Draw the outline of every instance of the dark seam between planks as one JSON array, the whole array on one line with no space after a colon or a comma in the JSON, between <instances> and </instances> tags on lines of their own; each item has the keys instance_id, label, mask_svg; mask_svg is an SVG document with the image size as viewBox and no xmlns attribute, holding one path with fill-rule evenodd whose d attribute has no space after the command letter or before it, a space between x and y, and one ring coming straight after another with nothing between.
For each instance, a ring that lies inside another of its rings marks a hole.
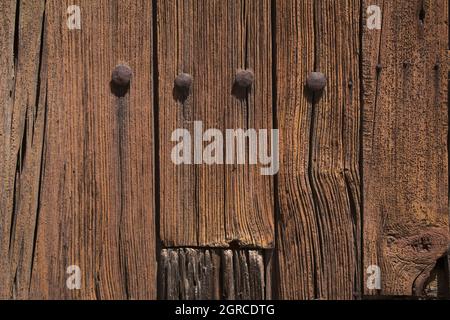
<instances>
[{"instance_id":1,"label":"dark seam between planks","mask_svg":"<svg viewBox=\"0 0 450 320\"><path fill-rule=\"evenodd\" d=\"M279 264L277 251L278 249L278 225L281 221L280 215L279 194L279 189L278 172L273 179L274 205L274 238L272 254L272 259L271 290L272 298L277 299L279 298L280 285L281 281L279 273ZM277 80L277 42L276 33L277 31L276 0L271 0L270 10L271 8L271 29L272 51L272 125L273 129L278 129L277 105L278 101ZM278 161L280 164L280 155L278 155Z\"/></svg>"},{"instance_id":2,"label":"dark seam between planks","mask_svg":"<svg viewBox=\"0 0 450 320\"><path fill-rule=\"evenodd\" d=\"M159 133L159 79L158 56L158 45L157 4L158 0L152 0L152 50L152 64L153 108L153 163L154 167L153 186L154 217L155 227L154 231L155 235L156 273L156 295L157 299L161 299L163 287L159 277L161 264L160 253L162 249L162 245L160 231L160 163L159 146L160 148Z\"/></svg>"},{"instance_id":3,"label":"dark seam between planks","mask_svg":"<svg viewBox=\"0 0 450 320\"><path fill-rule=\"evenodd\" d=\"M364 23L363 24L364 14L364 0L360 0L360 15L359 30L360 34L359 45L359 87L360 85L359 92L360 111L359 122L359 154L358 169L360 177L359 185L360 189L359 195L360 197L359 211L360 219L360 228L359 232L360 238L360 261L357 262L360 266L359 294L358 299L362 299L364 291L364 231L363 233L364 225L364 166L363 168L364 160L364 121L364 76L363 72L364 68L363 49Z\"/></svg>"},{"instance_id":4,"label":"dark seam between planks","mask_svg":"<svg viewBox=\"0 0 450 320\"><path fill-rule=\"evenodd\" d=\"M308 158L307 175L310 189L313 200L312 207L314 211L312 214L319 215L317 190L315 190L313 166L312 167L313 157L313 144L315 115L316 97L316 93L309 93L312 95L310 101L310 110L311 110L309 131L308 144ZM320 250L320 256L324 255L322 251L323 245L321 237L321 231L320 224L315 221L317 229L317 235L320 246L320 248L316 248L313 240L312 245L314 254L311 255L312 259L312 267L314 291L314 298L319 299L319 288L317 270L316 254L318 249ZM314 60L313 65L314 71L317 71L318 63L318 46L317 13L318 9L317 2L315 2L313 8L313 26Z\"/></svg>"}]
</instances>

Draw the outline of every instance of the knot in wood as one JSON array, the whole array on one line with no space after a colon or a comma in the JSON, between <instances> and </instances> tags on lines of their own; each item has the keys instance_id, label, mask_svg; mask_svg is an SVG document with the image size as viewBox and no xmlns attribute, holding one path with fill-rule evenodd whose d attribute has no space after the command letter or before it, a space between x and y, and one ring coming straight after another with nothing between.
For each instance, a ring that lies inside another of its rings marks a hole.
<instances>
[{"instance_id":1,"label":"knot in wood","mask_svg":"<svg viewBox=\"0 0 450 320\"><path fill-rule=\"evenodd\" d=\"M320 72L310 72L307 77L307 86L310 90L314 92L321 91L326 85L327 80L324 74Z\"/></svg>"},{"instance_id":2,"label":"knot in wood","mask_svg":"<svg viewBox=\"0 0 450 320\"><path fill-rule=\"evenodd\" d=\"M235 83L239 86L243 88L247 88L251 86L253 84L254 80L254 74L252 70L248 69L244 70L238 70L235 77Z\"/></svg>"},{"instance_id":3,"label":"knot in wood","mask_svg":"<svg viewBox=\"0 0 450 320\"><path fill-rule=\"evenodd\" d=\"M133 74L131 69L129 66L121 64L116 66L112 73L112 80L115 85L122 87L128 86L131 80Z\"/></svg>"}]
</instances>

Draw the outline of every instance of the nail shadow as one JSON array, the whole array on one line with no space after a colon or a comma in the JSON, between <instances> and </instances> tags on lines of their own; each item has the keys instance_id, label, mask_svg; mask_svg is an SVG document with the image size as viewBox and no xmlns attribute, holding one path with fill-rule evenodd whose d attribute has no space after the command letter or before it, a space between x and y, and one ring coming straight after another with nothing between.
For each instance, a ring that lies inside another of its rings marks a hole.
<instances>
[{"instance_id":1,"label":"nail shadow","mask_svg":"<svg viewBox=\"0 0 450 320\"><path fill-rule=\"evenodd\" d=\"M182 88L175 85L174 85L172 93L174 101L175 100L183 104L188 98L190 93L190 89L188 88Z\"/></svg>"},{"instance_id":2,"label":"nail shadow","mask_svg":"<svg viewBox=\"0 0 450 320\"><path fill-rule=\"evenodd\" d=\"M110 81L110 89L113 94L117 97L123 97L126 95L130 88L130 87L129 83L127 86L120 86L116 85L113 81Z\"/></svg>"},{"instance_id":3,"label":"nail shadow","mask_svg":"<svg viewBox=\"0 0 450 320\"><path fill-rule=\"evenodd\" d=\"M303 90L303 94L306 99L307 99L308 103L318 103L321 99L323 95L323 89L315 92L311 90L306 86L308 85L304 85Z\"/></svg>"},{"instance_id":4,"label":"nail shadow","mask_svg":"<svg viewBox=\"0 0 450 320\"><path fill-rule=\"evenodd\" d=\"M246 100L246 99L248 95L251 91L251 86L247 88L243 87L242 87L235 82L232 87L231 94L236 98L241 101Z\"/></svg>"}]
</instances>

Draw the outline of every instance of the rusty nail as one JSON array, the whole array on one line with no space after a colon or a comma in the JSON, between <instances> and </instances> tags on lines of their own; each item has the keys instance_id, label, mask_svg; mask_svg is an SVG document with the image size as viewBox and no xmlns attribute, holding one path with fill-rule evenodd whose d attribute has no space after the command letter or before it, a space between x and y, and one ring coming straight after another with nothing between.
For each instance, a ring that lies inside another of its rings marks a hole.
<instances>
[{"instance_id":1,"label":"rusty nail","mask_svg":"<svg viewBox=\"0 0 450 320\"><path fill-rule=\"evenodd\" d=\"M235 83L239 86L243 88L245 88L249 87L253 84L254 80L254 74L252 70L248 69L244 70L238 70L238 71L235 76Z\"/></svg>"},{"instance_id":2,"label":"rusty nail","mask_svg":"<svg viewBox=\"0 0 450 320\"><path fill-rule=\"evenodd\" d=\"M181 73L175 78L174 82L175 86L181 89L187 90L190 89L191 85L192 85L193 79L191 75L186 73Z\"/></svg>"},{"instance_id":3,"label":"rusty nail","mask_svg":"<svg viewBox=\"0 0 450 320\"><path fill-rule=\"evenodd\" d=\"M310 90L314 92L321 91L326 85L327 80L324 74L320 72L310 72L307 77L307 85Z\"/></svg>"},{"instance_id":4,"label":"rusty nail","mask_svg":"<svg viewBox=\"0 0 450 320\"><path fill-rule=\"evenodd\" d=\"M126 65L121 64L116 66L112 73L112 81L118 86L123 87L128 86L131 80L132 76L132 71L130 67Z\"/></svg>"}]
</instances>

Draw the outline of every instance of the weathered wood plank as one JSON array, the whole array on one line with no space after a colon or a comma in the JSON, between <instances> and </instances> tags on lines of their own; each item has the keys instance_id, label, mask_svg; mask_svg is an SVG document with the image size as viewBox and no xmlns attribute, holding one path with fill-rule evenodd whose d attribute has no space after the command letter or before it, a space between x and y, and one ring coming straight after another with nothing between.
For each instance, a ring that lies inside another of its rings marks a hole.
<instances>
[{"instance_id":1,"label":"weathered wood plank","mask_svg":"<svg viewBox=\"0 0 450 320\"><path fill-rule=\"evenodd\" d=\"M359 144L360 91L359 80L360 2L356 0L340 1L338 6L335 1L310 1L290 0L276 2L276 32L277 116L280 133L280 171L278 179L278 201L280 211L277 236L278 274L280 280L278 294L280 299L351 299L360 289L360 237ZM327 78L327 85L322 94L314 94L305 88L307 74L313 71L321 71Z\"/></svg>"},{"instance_id":2,"label":"weathered wood plank","mask_svg":"<svg viewBox=\"0 0 450 320\"><path fill-rule=\"evenodd\" d=\"M267 292L267 280L272 266L264 261L270 261L271 252L264 250L241 250L179 248L177 249L162 249L160 259L159 281L161 285L159 298L171 300L216 300L220 299L235 300L251 299L262 300L271 298L271 293Z\"/></svg>"},{"instance_id":3,"label":"weathered wood plank","mask_svg":"<svg viewBox=\"0 0 450 320\"><path fill-rule=\"evenodd\" d=\"M364 95L363 149L364 187L364 269L373 264L381 267L381 290L370 290L365 286L365 294L400 295L422 295L424 286L436 262L447 251L449 222L448 215L448 156L447 143L448 119L447 98L448 2L444 0L408 1L364 1L364 9L371 5L378 5L381 9L383 22L381 30L363 28L363 73ZM365 27L367 14L363 21Z\"/></svg>"},{"instance_id":4,"label":"weathered wood plank","mask_svg":"<svg viewBox=\"0 0 450 320\"><path fill-rule=\"evenodd\" d=\"M153 153L152 50L152 2L143 0L109 1L78 1L81 11L81 30L70 30L66 27L67 9L73 2L49 0L46 11L48 23L47 37L48 59L47 121L44 148L41 193L36 248L32 277L31 291L34 298L132 299L156 298L156 260L153 176ZM117 97L110 86L112 69L119 63L128 63L134 73L129 92L124 97ZM67 267L71 265L79 266L81 273L81 290L70 290L66 287Z\"/></svg>"},{"instance_id":5,"label":"weathered wood plank","mask_svg":"<svg viewBox=\"0 0 450 320\"><path fill-rule=\"evenodd\" d=\"M171 142L172 132L177 129L188 129L194 143L194 121L203 121L203 130L217 128L225 135L225 129L272 129L272 96L270 0L212 1L186 1L166 0L157 2L158 21L159 111L161 218L160 224L161 240L165 246L219 246L238 245L242 247L272 247L274 242L273 202L273 176L261 176L259 165L226 165L188 164L175 165L171 159L171 153L177 142ZM236 71L241 68L250 68L254 70L255 82L251 91L246 98L233 91L233 83ZM194 77L190 97L181 98L174 86L174 80L179 73L189 73Z\"/></svg>"},{"instance_id":6,"label":"weathered wood plank","mask_svg":"<svg viewBox=\"0 0 450 320\"><path fill-rule=\"evenodd\" d=\"M43 37L45 1L18 1L8 0L0 2L0 76L1 80L0 85L0 298L5 299L11 298L24 299L28 298L34 257L36 236L35 231L39 213L39 195L46 106L46 58Z\"/></svg>"},{"instance_id":7,"label":"weathered wood plank","mask_svg":"<svg viewBox=\"0 0 450 320\"><path fill-rule=\"evenodd\" d=\"M447 53L447 70L450 71L450 50L448 50Z\"/></svg>"}]
</instances>

